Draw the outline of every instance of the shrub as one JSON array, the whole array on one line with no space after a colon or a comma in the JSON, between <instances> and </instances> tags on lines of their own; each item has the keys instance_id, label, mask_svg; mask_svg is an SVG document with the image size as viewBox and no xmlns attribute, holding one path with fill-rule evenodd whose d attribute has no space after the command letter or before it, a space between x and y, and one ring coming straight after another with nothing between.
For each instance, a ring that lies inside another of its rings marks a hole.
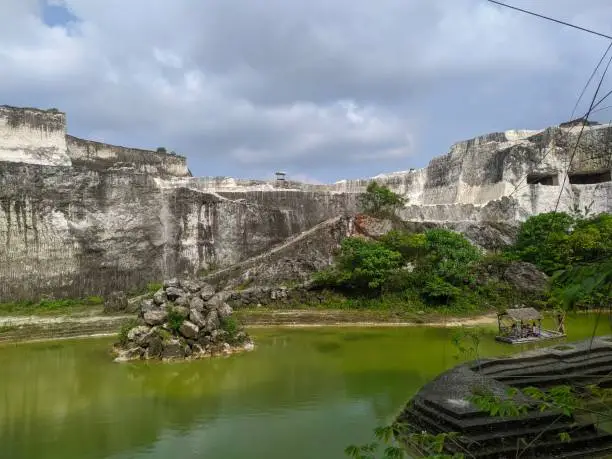
<instances>
[{"instance_id":1,"label":"shrub","mask_svg":"<svg viewBox=\"0 0 612 459\"><path fill-rule=\"evenodd\" d=\"M120 329L118 335L119 342L122 346L126 346L128 342L128 334L130 330L138 325L138 323L136 319L130 319L123 324Z\"/></svg>"},{"instance_id":2,"label":"shrub","mask_svg":"<svg viewBox=\"0 0 612 459\"><path fill-rule=\"evenodd\" d=\"M173 308L170 308L167 318L168 328L174 332L174 333L178 333L181 326L184 320L183 316L177 311Z\"/></svg>"},{"instance_id":3,"label":"shrub","mask_svg":"<svg viewBox=\"0 0 612 459\"><path fill-rule=\"evenodd\" d=\"M388 217L393 215L397 209L402 207L405 203L404 198L390 190L387 186L382 186L375 182L370 182L365 193L361 195L359 199L360 203L360 209L363 213L375 216Z\"/></svg>"},{"instance_id":4,"label":"shrub","mask_svg":"<svg viewBox=\"0 0 612 459\"><path fill-rule=\"evenodd\" d=\"M549 275L567 267L571 258L570 253L569 233L576 219L567 214L551 212L529 217L520 227L516 242L508 251L509 255L526 262L530 262Z\"/></svg>"},{"instance_id":5,"label":"shrub","mask_svg":"<svg viewBox=\"0 0 612 459\"><path fill-rule=\"evenodd\" d=\"M152 282L147 285L147 292L152 293L154 293L163 288L163 284L154 282Z\"/></svg>"}]
</instances>

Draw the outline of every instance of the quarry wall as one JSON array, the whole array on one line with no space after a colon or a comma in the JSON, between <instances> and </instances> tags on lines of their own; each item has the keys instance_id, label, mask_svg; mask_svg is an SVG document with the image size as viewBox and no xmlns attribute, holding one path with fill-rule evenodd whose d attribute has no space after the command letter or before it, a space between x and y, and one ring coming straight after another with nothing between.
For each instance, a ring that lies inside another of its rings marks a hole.
<instances>
[{"instance_id":1,"label":"quarry wall","mask_svg":"<svg viewBox=\"0 0 612 459\"><path fill-rule=\"evenodd\" d=\"M37 299L46 294L72 297L107 293L113 290L135 290L164 277L194 275L250 259L327 220L356 211L358 196L372 179L344 181L328 185L303 184L291 181L240 180L226 177L191 177L184 156L104 144L66 135L66 116L59 111L1 106L0 111L0 300ZM487 135L453 145L447 155L433 159L426 168L373 177L407 198L409 203L398 213L406 221L439 224L479 234L496 222L512 224L533 214L553 210L559 197L559 210L589 207L592 212L612 211L612 183L610 177L612 150L612 128L608 125L586 127L581 135L577 126L555 127L540 131L511 131Z\"/></svg>"}]
</instances>

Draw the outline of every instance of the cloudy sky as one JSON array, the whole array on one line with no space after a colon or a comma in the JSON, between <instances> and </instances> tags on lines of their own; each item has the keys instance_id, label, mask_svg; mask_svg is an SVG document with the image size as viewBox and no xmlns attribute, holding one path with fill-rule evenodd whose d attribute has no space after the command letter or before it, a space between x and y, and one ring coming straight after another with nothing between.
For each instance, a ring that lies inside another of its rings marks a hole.
<instances>
[{"instance_id":1,"label":"cloudy sky","mask_svg":"<svg viewBox=\"0 0 612 459\"><path fill-rule=\"evenodd\" d=\"M0 104L58 108L67 113L70 134L110 143L149 148L164 146L187 156L193 174L264 178L281 168L297 179L326 182L424 166L431 157L445 153L451 143L484 133L515 128L534 129L567 121L582 87L608 44L604 39L498 7L481 0L0 0ZM612 2L608 0L507 0L511 3L612 35ZM599 113L600 118L612 117L611 109ZM603 86L612 89L612 77Z\"/></svg>"}]
</instances>

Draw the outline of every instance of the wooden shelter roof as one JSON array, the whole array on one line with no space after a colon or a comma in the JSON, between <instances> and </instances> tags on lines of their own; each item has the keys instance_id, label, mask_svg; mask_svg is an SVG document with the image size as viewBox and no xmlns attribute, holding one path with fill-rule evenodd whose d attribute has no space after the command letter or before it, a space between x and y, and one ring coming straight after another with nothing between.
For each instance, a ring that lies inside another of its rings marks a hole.
<instances>
[{"instance_id":1,"label":"wooden shelter roof","mask_svg":"<svg viewBox=\"0 0 612 459\"><path fill-rule=\"evenodd\" d=\"M508 309L503 312L497 315L501 316L499 317L507 316L516 321L520 321L537 320L542 319L540 312L533 308L529 307L520 308Z\"/></svg>"}]
</instances>

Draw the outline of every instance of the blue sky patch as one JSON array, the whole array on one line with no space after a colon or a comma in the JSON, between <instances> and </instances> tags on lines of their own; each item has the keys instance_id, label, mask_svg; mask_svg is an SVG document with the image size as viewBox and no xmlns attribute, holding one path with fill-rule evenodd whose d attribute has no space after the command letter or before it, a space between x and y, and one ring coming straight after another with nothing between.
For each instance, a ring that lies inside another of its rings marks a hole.
<instances>
[{"instance_id":1,"label":"blue sky patch","mask_svg":"<svg viewBox=\"0 0 612 459\"><path fill-rule=\"evenodd\" d=\"M62 6L48 0L41 0L42 6L42 18L45 24L52 27L55 26L64 26L71 22L77 21L77 17L72 14L68 9Z\"/></svg>"}]
</instances>

